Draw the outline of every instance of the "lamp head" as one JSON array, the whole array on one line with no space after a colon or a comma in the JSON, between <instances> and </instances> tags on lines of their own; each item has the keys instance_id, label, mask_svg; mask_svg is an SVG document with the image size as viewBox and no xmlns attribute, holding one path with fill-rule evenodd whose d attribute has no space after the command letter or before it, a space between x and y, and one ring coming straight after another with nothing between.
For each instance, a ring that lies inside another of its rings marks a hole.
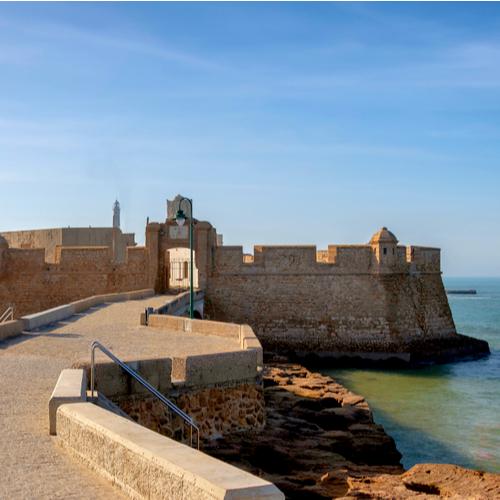
<instances>
[{"instance_id":1,"label":"lamp head","mask_svg":"<svg viewBox=\"0 0 500 500\"><path fill-rule=\"evenodd\" d=\"M185 214L184 214L183 210L179 209L177 212L175 219L178 226L181 227L184 225L186 218Z\"/></svg>"}]
</instances>

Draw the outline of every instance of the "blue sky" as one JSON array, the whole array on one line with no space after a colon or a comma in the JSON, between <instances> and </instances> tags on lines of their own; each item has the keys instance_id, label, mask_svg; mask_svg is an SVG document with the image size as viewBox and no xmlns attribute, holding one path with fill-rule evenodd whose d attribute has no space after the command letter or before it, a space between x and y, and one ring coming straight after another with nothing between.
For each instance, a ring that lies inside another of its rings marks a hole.
<instances>
[{"instance_id":1,"label":"blue sky","mask_svg":"<svg viewBox=\"0 0 500 500\"><path fill-rule=\"evenodd\" d=\"M146 216L158 221L165 219L165 199L179 192L194 198L195 217L213 222L228 244L292 244L365 243L382 224L388 226L402 242L442 247L443 270L449 275L500 275L500 4L491 3L400 3L138 4L10 4L0 3L0 230L110 224L113 200L118 197L122 205L122 226L142 241Z\"/></svg>"}]
</instances>

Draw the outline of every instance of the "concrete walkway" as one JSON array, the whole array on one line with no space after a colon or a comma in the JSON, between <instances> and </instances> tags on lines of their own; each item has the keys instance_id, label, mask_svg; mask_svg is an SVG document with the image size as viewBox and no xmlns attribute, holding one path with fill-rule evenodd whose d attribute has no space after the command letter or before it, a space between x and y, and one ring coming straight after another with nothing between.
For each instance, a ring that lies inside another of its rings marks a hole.
<instances>
[{"instance_id":1,"label":"concrete walkway","mask_svg":"<svg viewBox=\"0 0 500 500\"><path fill-rule=\"evenodd\" d=\"M109 304L97 307L59 323L0 343L0 379L2 383L0 398L0 499L85 498L106 499L123 497L121 492L79 463L56 445L55 439L49 435L48 422L48 401L61 370L70 366L77 361L90 359L90 342L98 339L118 356L127 359L180 356L191 353L239 350L239 345L229 339L209 336L205 337L156 331L139 325L139 314L148 306L157 307L173 299L173 296L157 296L146 299Z\"/></svg>"}]
</instances>

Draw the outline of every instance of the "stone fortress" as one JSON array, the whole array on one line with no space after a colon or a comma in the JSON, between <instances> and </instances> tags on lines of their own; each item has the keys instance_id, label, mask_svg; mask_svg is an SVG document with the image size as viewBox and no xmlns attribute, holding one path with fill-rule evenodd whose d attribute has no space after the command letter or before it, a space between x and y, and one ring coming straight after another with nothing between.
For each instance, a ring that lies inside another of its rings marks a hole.
<instances>
[{"instance_id":1,"label":"stone fortress","mask_svg":"<svg viewBox=\"0 0 500 500\"><path fill-rule=\"evenodd\" d=\"M74 498L115 498L119 487L130 498L210 499L338 498L370 482L374 474L389 475L405 493L419 491L399 484L405 480L394 440L375 422L368 403L330 378L285 361L304 356L311 362L416 363L487 354L488 344L456 333L441 277L439 249L398 245L397 237L384 227L364 245L333 245L318 251L315 246L255 246L253 255L244 254L241 246L225 246L211 223L193 219L195 268L194 319L185 318L191 294L183 290L189 282L189 223L179 227L174 219L182 197L167 202L167 218L161 223L147 221L145 246L135 246L135 236L120 232L119 203L115 202L112 228L61 228L0 234L0 314L6 309L0 321L0 368L4 389L0 402L5 411L0 421L7 444L4 448L5 478L0 484L0 498L53 498L62 494ZM481 476L481 489L500 493L495 478ZM97 474L94 478L63 457L68 453ZM440 467L422 482L439 481ZM113 354L100 350L94 360L96 340ZM474 471L460 470L468 478Z\"/></svg>"},{"instance_id":2,"label":"stone fortress","mask_svg":"<svg viewBox=\"0 0 500 500\"><path fill-rule=\"evenodd\" d=\"M194 220L194 236L196 283L205 293L205 315L212 319L250 324L266 350L312 357L317 361L323 358L362 359L376 361L392 359L402 362L435 360L440 361L487 352L487 344L457 334L441 278L440 250L435 248L399 245L396 236L385 227L376 232L366 245L329 245L327 250L319 250L314 246L255 246L253 255L244 254L242 246L224 246L214 227L208 221ZM68 228L0 233L0 311L11 305L19 316L98 294L153 288L157 294L168 292L171 287L172 256L189 247L188 226L178 227L173 218L181 196L168 202L168 213L165 222L147 222L145 246L134 246L134 235L122 233L118 226L117 204L114 208L114 226L110 228Z\"/></svg>"}]
</instances>

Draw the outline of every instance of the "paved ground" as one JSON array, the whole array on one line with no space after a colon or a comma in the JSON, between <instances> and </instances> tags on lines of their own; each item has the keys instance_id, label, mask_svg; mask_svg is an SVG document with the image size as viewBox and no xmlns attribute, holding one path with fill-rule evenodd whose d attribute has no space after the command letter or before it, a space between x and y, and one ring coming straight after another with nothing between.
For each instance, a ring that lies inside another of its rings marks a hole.
<instances>
[{"instance_id":1,"label":"paved ground","mask_svg":"<svg viewBox=\"0 0 500 500\"><path fill-rule=\"evenodd\" d=\"M48 423L48 400L61 370L82 359L90 360L89 346L92 340L99 340L118 356L124 359L176 356L191 353L238 350L239 345L225 338L168 333L139 326L139 315L146 306L159 306L171 300L173 296L158 296L153 298L110 304L95 308L37 332L28 333L0 343L0 379L2 383L0 394L0 499L85 498L106 499L123 497L120 492L76 461L56 445L54 437L49 436Z\"/></svg>"}]
</instances>

